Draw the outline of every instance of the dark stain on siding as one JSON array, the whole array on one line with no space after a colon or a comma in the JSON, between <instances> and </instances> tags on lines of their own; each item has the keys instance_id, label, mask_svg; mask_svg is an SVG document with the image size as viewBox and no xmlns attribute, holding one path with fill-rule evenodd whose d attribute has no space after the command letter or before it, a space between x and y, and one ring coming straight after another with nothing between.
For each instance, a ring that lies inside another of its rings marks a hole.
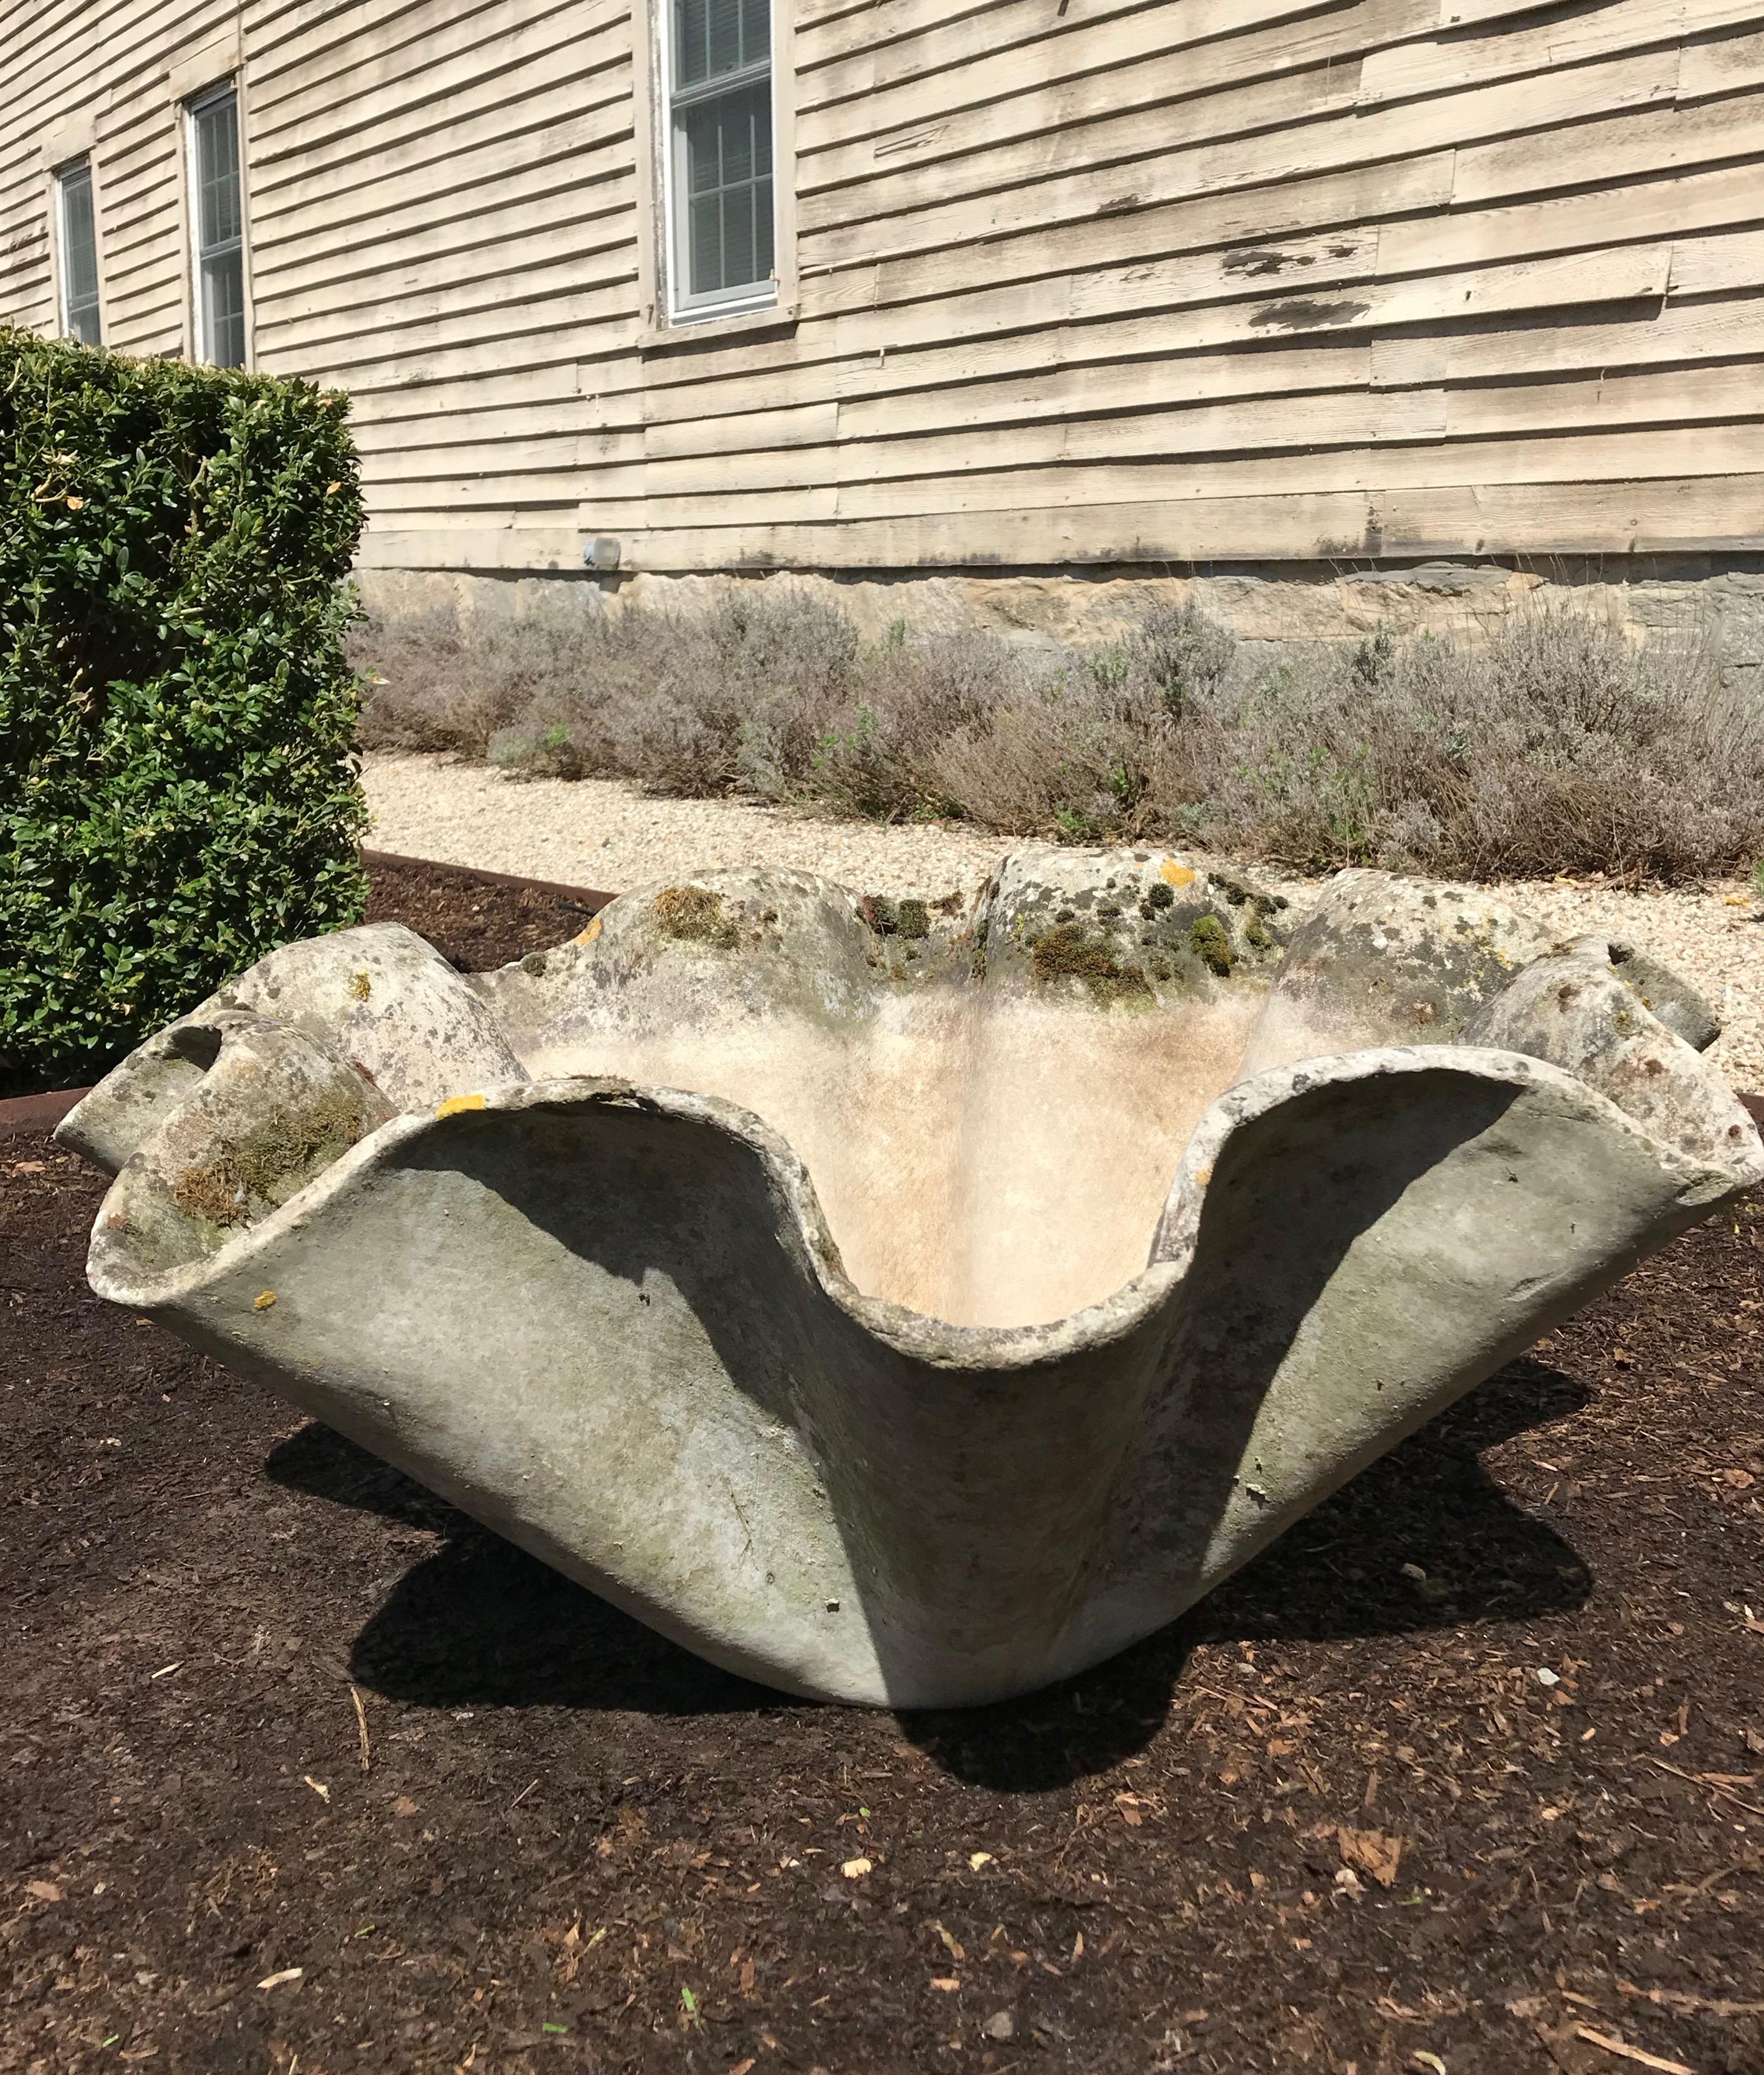
<instances>
[{"instance_id":1,"label":"dark stain on siding","mask_svg":"<svg viewBox=\"0 0 1764 2075\"><path fill-rule=\"evenodd\" d=\"M1369 303L1358 300L1323 301L1303 299L1294 299L1270 304L1258 312L1249 320L1253 328L1295 331L1319 329L1349 323L1370 309Z\"/></svg>"}]
</instances>

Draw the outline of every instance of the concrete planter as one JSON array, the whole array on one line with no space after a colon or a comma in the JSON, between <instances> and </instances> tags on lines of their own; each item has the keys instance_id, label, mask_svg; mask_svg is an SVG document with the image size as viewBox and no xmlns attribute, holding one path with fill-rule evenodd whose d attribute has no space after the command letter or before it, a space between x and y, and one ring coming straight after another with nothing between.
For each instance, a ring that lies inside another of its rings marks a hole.
<instances>
[{"instance_id":1,"label":"concrete planter","mask_svg":"<svg viewBox=\"0 0 1764 2075\"><path fill-rule=\"evenodd\" d=\"M116 1173L91 1245L93 1287L252 1375L613 1601L716 1663L797 1693L905 1707L983 1703L1092 1664L1169 1621L1358 1470L1675 1234L1764 1174L1764 1149L1748 1116L1697 1051L1715 1029L1688 988L1603 940L1558 947L1479 890L1344 873L1302 926L1248 880L1178 856L1029 848L1015 854L965 909L867 899L801 873L717 872L619 897L570 944L488 975L461 976L408 930L379 925L287 947L135 1053L64 1120L60 1137Z\"/></svg>"}]
</instances>

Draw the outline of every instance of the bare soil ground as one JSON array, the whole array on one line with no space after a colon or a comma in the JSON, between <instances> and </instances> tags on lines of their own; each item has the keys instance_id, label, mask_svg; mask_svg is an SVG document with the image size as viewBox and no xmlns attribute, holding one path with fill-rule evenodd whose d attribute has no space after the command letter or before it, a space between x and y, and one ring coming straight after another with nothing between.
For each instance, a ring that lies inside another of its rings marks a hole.
<instances>
[{"instance_id":1,"label":"bare soil ground","mask_svg":"<svg viewBox=\"0 0 1764 2075\"><path fill-rule=\"evenodd\" d=\"M1764 2069L1764 1206L1745 1205L1693 1232L1357 1481L1181 1623L1082 1679L1004 1708L909 1717L794 1704L702 1666L238 1378L87 1293L81 1262L102 1179L39 1140L0 1154L0 2071L268 2072L676 2070L714 2075L926 2075L956 2069L1623 2075L1638 2067L1745 2075ZM516 891L410 873L379 901L478 964L569 934Z\"/></svg>"}]
</instances>

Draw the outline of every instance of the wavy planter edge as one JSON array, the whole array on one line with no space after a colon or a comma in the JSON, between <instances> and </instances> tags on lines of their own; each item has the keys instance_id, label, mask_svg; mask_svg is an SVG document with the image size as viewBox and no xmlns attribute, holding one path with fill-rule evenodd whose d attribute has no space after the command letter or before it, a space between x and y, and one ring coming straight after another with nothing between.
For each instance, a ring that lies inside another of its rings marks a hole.
<instances>
[{"instance_id":1,"label":"wavy planter edge","mask_svg":"<svg viewBox=\"0 0 1764 2075\"><path fill-rule=\"evenodd\" d=\"M905 917L808 875L727 873L626 895L568 945L467 982L408 932L383 924L288 948L132 1056L60 1137L119 1174L93 1232L91 1282L397 1464L521 1545L711 1660L796 1693L899 1706L974 1704L1049 1683L1167 1621L1337 1485L1660 1244L1764 1174L1764 1149L1730 1093L1649 1005L1713 1034L1707 1013L1672 976L1599 939L1555 948L1480 892L1346 873L1290 941L1261 896L1174 859L1028 849L1005 861L963 915ZM1029 1060L1054 1092L1007 1107L1004 1136L973 1141L920 1116L929 1049L943 1046L963 1120ZM1124 1062L1133 1070L1127 1137L1074 1135L1070 1106ZM1157 1186L1117 1232L1140 1265L1087 1256L1099 1217L1144 1184L1124 1147ZM1219 1094L1182 1081L1183 1032L1231 1036ZM1049 1133L1058 1159L1045 1199L1011 1163ZM925 1283L997 1238L995 1283ZM850 1130L853 1116L921 1118L912 1160L896 1129ZM923 1202L928 1250L899 1252L902 1220ZM1144 964L1103 959L1103 921ZM1022 1310L1021 1262L1034 1248L1036 1310ZM966 1195L917 1157L948 1153ZM1088 1142L1107 1189L1074 1162Z\"/></svg>"},{"instance_id":2,"label":"wavy planter edge","mask_svg":"<svg viewBox=\"0 0 1764 2075\"><path fill-rule=\"evenodd\" d=\"M453 861L423 858L364 847L360 854L363 864L371 869L376 865L422 870L482 884L528 889L573 903L591 917L617 897L615 893L460 864ZM48 1134L97 1083L0 1099L0 1141Z\"/></svg>"}]
</instances>

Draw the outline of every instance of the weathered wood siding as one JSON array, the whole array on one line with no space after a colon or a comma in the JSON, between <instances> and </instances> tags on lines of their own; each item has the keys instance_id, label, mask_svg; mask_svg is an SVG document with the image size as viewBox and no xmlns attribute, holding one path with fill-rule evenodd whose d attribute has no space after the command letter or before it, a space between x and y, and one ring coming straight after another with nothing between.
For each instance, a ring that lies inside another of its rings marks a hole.
<instances>
[{"instance_id":1,"label":"weathered wood siding","mask_svg":"<svg viewBox=\"0 0 1764 2075\"><path fill-rule=\"evenodd\" d=\"M242 44L256 362L351 389L374 514L366 559L385 567L577 567L584 534L615 536L627 568L903 567L1465 553L1764 549L1764 0L1583 0L1539 9L1498 0L796 0L793 81L800 288L793 322L652 338L641 307L631 0L23 0L0 18L0 307L32 325L53 323L43 135L90 112L108 342L132 353L183 350L188 301L176 118L167 74L205 40L236 29Z\"/></svg>"}]
</instances>

